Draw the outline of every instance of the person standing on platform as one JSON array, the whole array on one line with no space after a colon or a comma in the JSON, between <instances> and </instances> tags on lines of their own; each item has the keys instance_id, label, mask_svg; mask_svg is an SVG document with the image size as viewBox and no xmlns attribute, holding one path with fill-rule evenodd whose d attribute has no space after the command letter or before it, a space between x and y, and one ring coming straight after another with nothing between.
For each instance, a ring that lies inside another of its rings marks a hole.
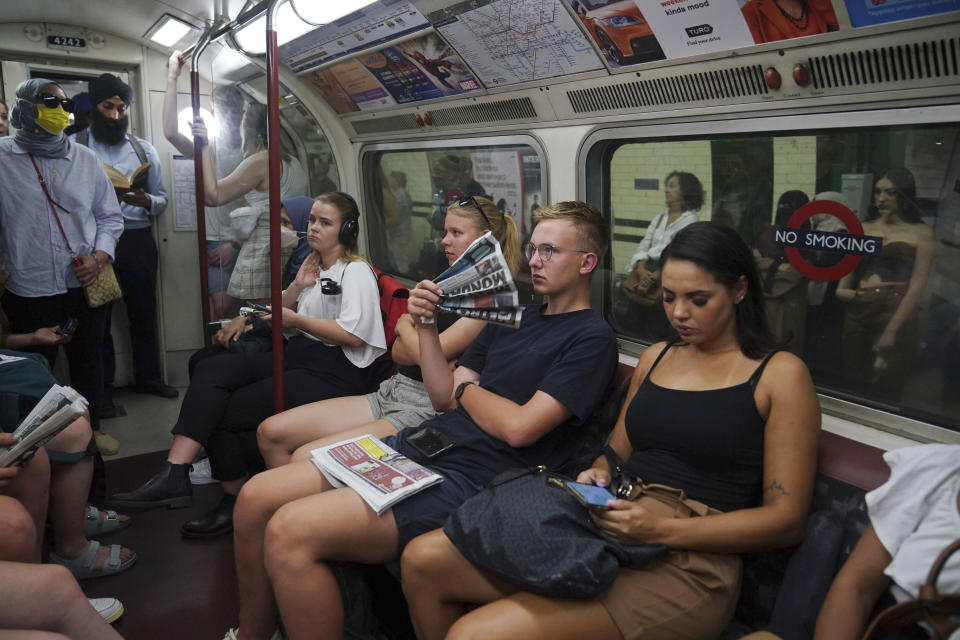
<instances>
[{"instance_id":1,"label":"person standing on platform","mask_svg":"<svg viewBox=\"0 0 960 640\"><path fill-rule=\"evenodd\" d=\"M93 109L89 129L74 135L74 140L92 149L104 163L112 166L128 177L132 177L143 164L150 163L146 171L137 175L129 189L116 191L123 215L124 229L118 243L115 268L121 287L129 321L136 392L171 398L178 396L177 390L162 382L158 350L156 289L158 268L158 254L152 227L152 218L163 212L168 204L158 153L148 141L128 133L129 119L127 113L132 97L132 89L113 74L104 74L88 83L88 92ZM104 349L105 379L109 385L113 379L114 361L112 340L109 329L109 314ZM109 413L113 399L103 402L103 409Z\"/></svg>"}]
</instances>

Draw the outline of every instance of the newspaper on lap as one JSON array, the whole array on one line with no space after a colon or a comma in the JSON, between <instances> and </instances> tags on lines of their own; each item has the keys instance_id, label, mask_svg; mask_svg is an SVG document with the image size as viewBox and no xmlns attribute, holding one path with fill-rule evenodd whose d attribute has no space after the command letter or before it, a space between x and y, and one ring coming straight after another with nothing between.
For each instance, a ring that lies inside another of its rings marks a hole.
<instances>
[{"instance_id":1,"label":"newspaper on lap","mask_svg":"<svg viewBox=\"0 0 960 640\"><path fill-rule=\"evenodd\" d=\"M371 434L311 450L312 461L334 487L348 486L356 491L379 516L394 504L442 480L442 476L398 453Z\"/></svg>"},{"instance_id":2,"label":"newspaper on lap","mask_svg":"<svg viewBox=\"0 0 960 640\"><path fill-rule=\"evenodd\" d=\"M443 289L443 296L437 307L442 311L515 328L519 327L522 314L516 287L498 242L489 231L473 242L461 256L450 267L435 278L434 282Z\"/></svg>"},{"instance_id":3,"label":"newspaper on lap","mask_svg":"<svg viewBox=\"0 0 960 640\"><path fill-rule=\"evenodd\" d=\"M85 413L88 403L80 394L70 387L53 385L12 434L19 440L8 447L0 447L0 467L7 467L19 464L37 449Z\"/></svg>"}]
</instances>

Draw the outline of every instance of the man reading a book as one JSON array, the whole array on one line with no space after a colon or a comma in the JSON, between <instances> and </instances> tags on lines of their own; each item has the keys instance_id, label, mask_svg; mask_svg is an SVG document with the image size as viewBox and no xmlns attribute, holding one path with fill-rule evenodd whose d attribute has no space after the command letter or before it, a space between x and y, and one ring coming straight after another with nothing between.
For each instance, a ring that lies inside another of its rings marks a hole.
<instances>
[{"instance_id":1,"label":"man reading a book","mask_svg":"<svg viewBox=\"0 0 960 640\"><path fill-rule=\"evenodd\" d=\"M618 362L615 334L590 307L589 282L607 246L607 224L598 210L585 202L565 202L538 210L538 223L527 249L535 292L547 298L546 304L525 307L519 329L487 324L451 372L443 353L434 319L441 292L435 283L424 280L411 293L408 306L418 331L423 379L436 409L451 409L420 425L383 439L388 447L443 476L443 481L402 500L379 517L353 489L333 489L309 460L296 462L266 472L272 482L249 482L241 499L274 504L273 514L237 512L238 531L252 531L242 517L264 518L263 559L237 554L241 601L239 639L269 638L279 611L289 638L343 637L343 605L340 589L328 563L341 561L380 564L396 560L411 538L441 526L449 513L485 487L496 474L506 469L542 465L558 469L580 451L581 427L604 399Z\"/></svg>"},{"instance_id":2,"label":"man reading a book","mask_svg":"<svg viewBox=\"0 0 960 640\"><path fill-rule=\"evenodd\" d=\"M124 229L117 246L115 269L123 294L129 321L136 391L166 397L177 397L177 390L161 382L157 334L156 288L158 265L158 254L152 228L152 219L164 211L167 205L167 196L158 153L148 141L128 133L129 119L127 112L132 100L132 88L110 73L89 81L88 92L93 109L89 129L73 135L72 139L92 149L99 156L115 188L123 216ZM108 317L107 335L104 346L104 364L107 393L102 406L107 416L112 408L109 387L113 380L114 357Z\"/></svg>"}]
</instances>

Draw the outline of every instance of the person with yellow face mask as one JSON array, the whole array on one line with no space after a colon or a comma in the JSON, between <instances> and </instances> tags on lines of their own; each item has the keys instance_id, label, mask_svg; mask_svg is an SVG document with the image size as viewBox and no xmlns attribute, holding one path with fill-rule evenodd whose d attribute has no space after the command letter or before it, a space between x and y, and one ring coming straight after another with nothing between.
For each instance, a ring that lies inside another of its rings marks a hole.
<instances>
[{"instance_id":1,"label":"person with yellow face mask","mask_svg":"<svg viewBox=\"0 0 960 640\"><path fill-rule=\"evenodd\" d=\"M71 385L90 402L91 425L99 442L116 451L117 442L100 431L97 405L104 384L101 355L107 307L90 308L82 288L96 280L103 265L114 256L116 243L125 226L115 192L95 152L69 141L63 131L69 123L73 103L57 84L41 77L20 82L10 112L14 135L0 139L0 166L4 167L5 180L0 181L0 261L11 274L0 302L14 333L30 333L39 328L57 326L71 316L78 321L72 340L63 346L69 362ZM28 349L43 354L53 367L59 346L37 345Z\"/></svg>"}]
</instances>

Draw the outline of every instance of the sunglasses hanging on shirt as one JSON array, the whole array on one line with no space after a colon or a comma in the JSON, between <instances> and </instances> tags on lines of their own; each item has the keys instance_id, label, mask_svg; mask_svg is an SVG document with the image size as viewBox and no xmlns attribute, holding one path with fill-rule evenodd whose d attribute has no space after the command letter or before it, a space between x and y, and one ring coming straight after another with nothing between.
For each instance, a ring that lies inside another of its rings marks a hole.
<instances>
[{"instance_id":1,"label":"sunglasses hanging on shirt","mask_svg":"<svg viewBox=\"0 0 960 640\"><path fill-rule=\"evenodd\" d=\"M321 278L321 293L328 295L338 295L342 293L342 289L340 284L329 278Z\"/></svg>"}]
</instances>

